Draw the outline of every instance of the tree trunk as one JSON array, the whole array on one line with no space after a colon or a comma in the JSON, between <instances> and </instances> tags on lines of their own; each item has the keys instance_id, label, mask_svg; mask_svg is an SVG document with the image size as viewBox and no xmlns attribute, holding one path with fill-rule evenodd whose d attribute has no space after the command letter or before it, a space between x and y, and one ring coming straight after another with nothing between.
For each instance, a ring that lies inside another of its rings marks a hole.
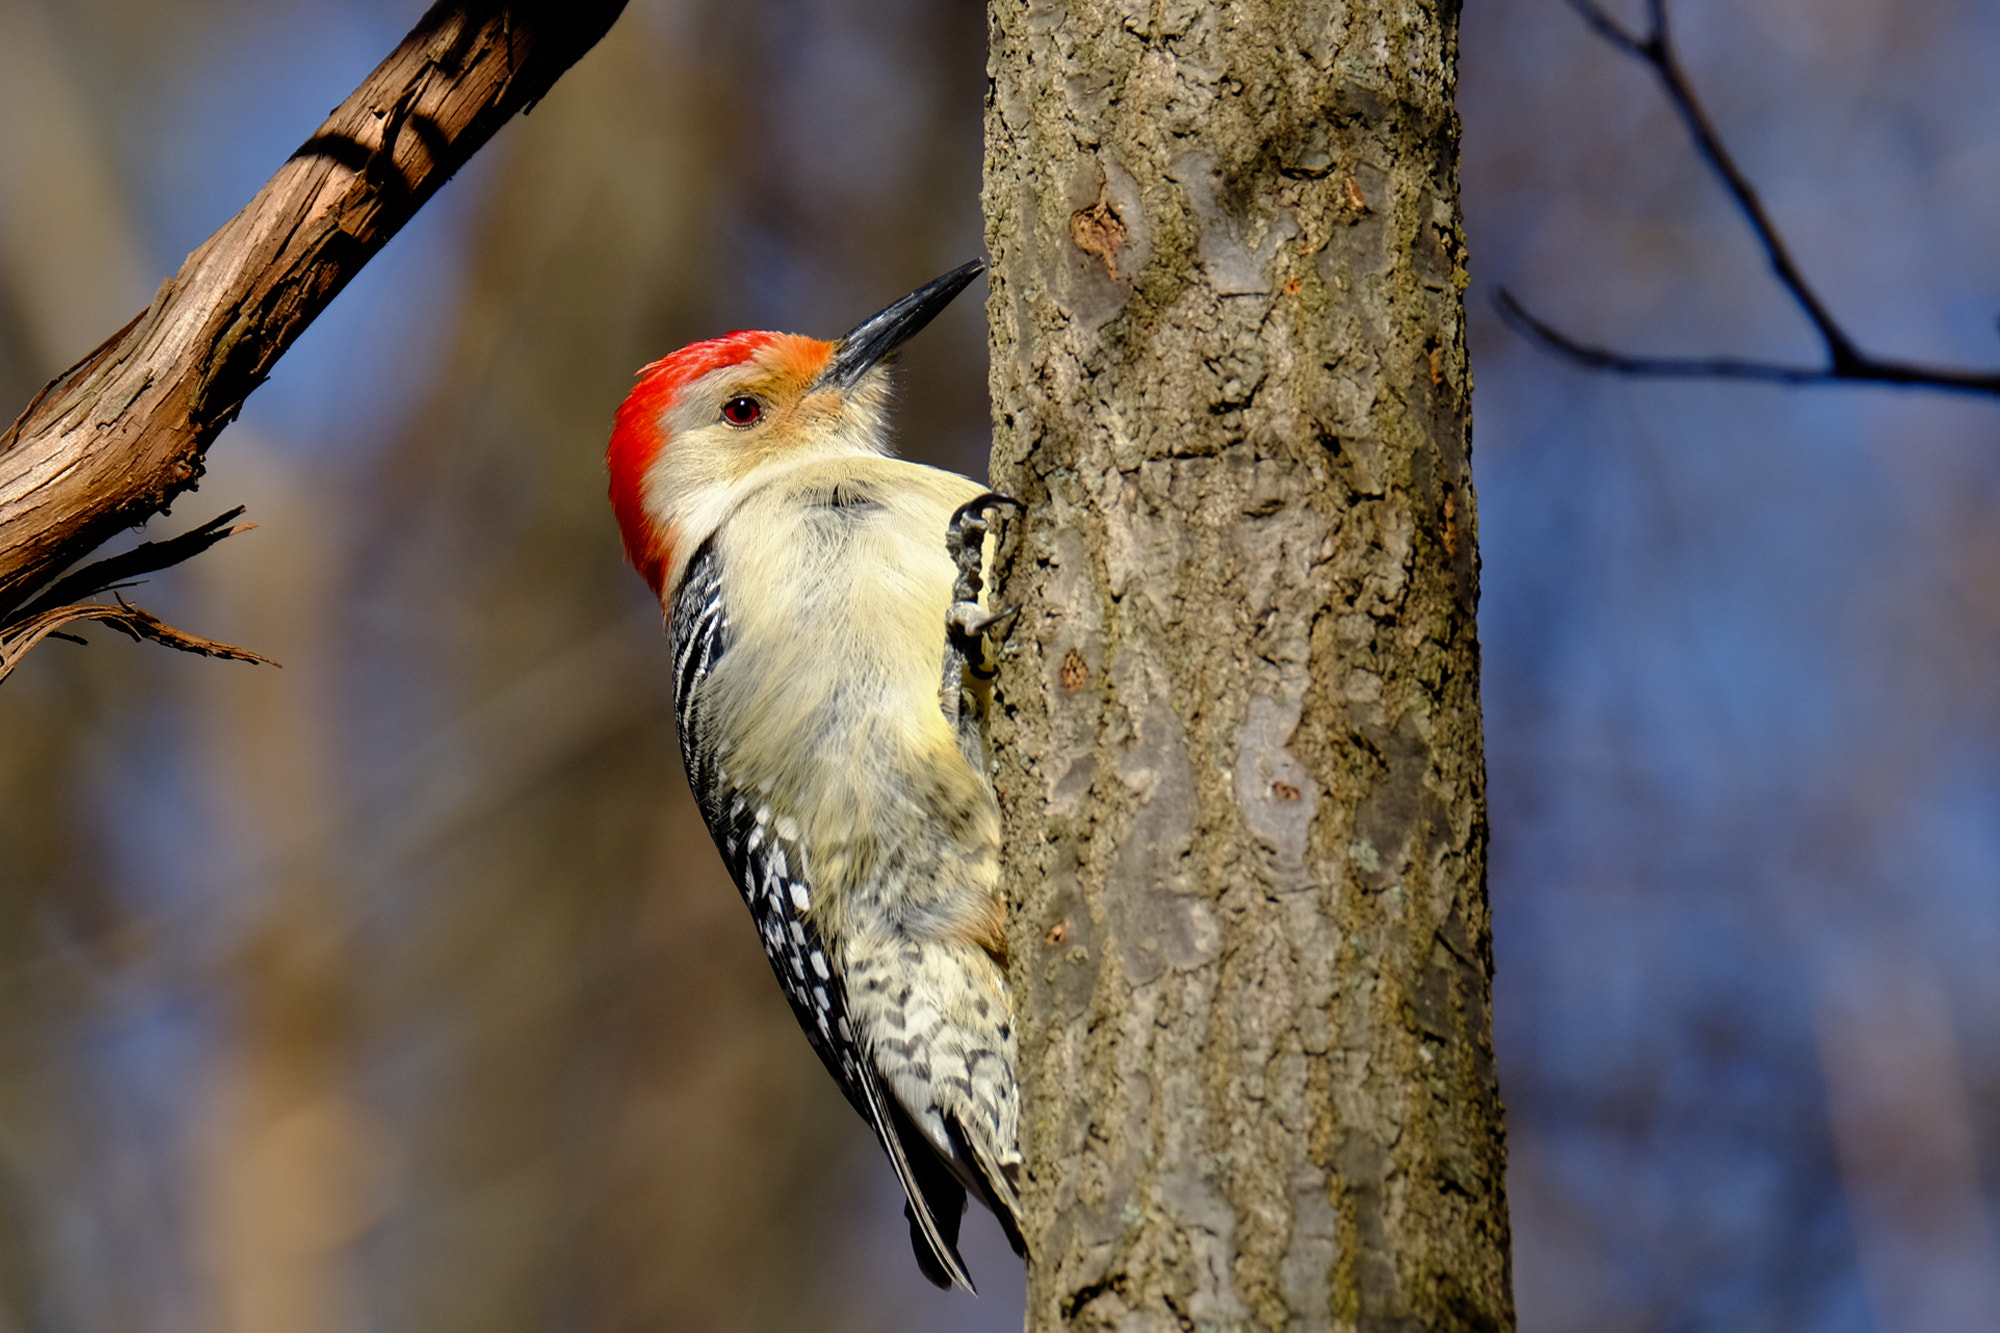
<instances>
[{"instance_id":1,"label":"tree trunk","mask_svg":"<svg viewBox=\"0 0 2000 1333\"><path fill-rule=\"evenodd\" d=\"M1455 7L1302 0L1134 7L1090 0L995 1L987 172L995 487L1026 502L1000 596L1025 608L1002 673L995 737L1009 858L1025 1130L1030 1328L1511 1329L1501 1112L1492 1061L1483 778L1474 617L1477 579L1462 293L1466 281L1456 189Z\"/></svg>"}]
</instances>

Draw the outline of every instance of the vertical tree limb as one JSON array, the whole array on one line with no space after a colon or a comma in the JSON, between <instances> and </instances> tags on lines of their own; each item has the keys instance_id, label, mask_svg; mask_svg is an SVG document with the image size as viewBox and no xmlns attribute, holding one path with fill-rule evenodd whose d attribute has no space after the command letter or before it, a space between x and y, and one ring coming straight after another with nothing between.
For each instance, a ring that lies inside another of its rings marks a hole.
<instances>
[{"instance_id":1,"label":"vertical tree limb","mask_svg":"<svg viewBox=\"0 0 2000 1333\"><path fill-rule=\"evenodd\" d=\"M1057 9L995 2L986 199L992 278L993 485L1027 504L999 598L1024 609L1000 675L997 731L1024 1101L1030 1329L1220 1328L1498 1330L1512 1327L1500 1112L1493 1064L1476 608L1477 574L1456 172L1455 7L1302 0L1159 7L1076 0Z\"/></svg>"},{"instance_id":2,"label":"vertical tree limb","mask_svg":"<svg viewBox=\"0 0 2000 1333\"><path fill-rule=\"evenodd\" d=\"M206 448L280 357L341 288L508 118L534 104L606 31L624 6L621 0L441 0L235 217L193 252L145 311L41 391L0 440L0 624L44 583L120 529L142 523L198 481Z\"/></svg>"}]
</instances>

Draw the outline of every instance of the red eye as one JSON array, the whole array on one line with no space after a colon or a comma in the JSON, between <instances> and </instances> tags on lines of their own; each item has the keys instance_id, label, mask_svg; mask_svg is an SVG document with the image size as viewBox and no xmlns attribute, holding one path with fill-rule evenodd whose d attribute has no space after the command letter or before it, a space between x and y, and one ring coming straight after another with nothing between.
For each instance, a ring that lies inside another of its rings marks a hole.
<instances>
[{"instance_id":1,"label":"red eye","mask_svg":"<svg viewBox=\"0 0 2000 1333\"><path fill-rule=\"evenodd\" d=\"M754 424L761 416L761 404L753 397L746 395L739 395L726 401L722 408L722 416L729 424L740 427L744 427Z\"/></svg>"}]
</instances>

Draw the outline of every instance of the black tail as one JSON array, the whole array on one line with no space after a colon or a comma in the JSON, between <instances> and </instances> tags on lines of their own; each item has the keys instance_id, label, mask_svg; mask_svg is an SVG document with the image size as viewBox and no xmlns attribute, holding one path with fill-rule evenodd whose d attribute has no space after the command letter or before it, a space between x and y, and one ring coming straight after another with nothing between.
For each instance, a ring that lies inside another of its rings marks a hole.
<instances>
[{"instance_id":1,"label":"black tail","mask_svg":"<svg viewBox=\"0 0 2000 1333\"><path fill-rule=\"evenodd\" d=\"M967 1201L966 1190L892 1098L891 1105L892 1120L920 1196L933 1221L937 1239L941 1241L947 1255L938 1255L915 1210L914 1201L906 1201L904 1213L910 1224L912 1245L918 1264L928 1280L942 1289L953 1285L951 1265L962 1275L967 1271L958 1250L958 1238Z\"/></svg>"},{"instance_id":2,"label":"black tail","mask_svg":"<svg viewBox=\"0 0 2000 1333\"><path fill-rule=\"evenodd\" d=\"M972 1182L977 1196L995 1216L1016 1255L1026 1260L1028 1254L1016 1211L1018 1207L1018 1165L995 1166L976 1151L956 1119L947 1118L946 1126L960 1161L975 1164ZM1001 1172L1001 1179L993 1179L993 1171Z\"/></svg>"}]
</instances>

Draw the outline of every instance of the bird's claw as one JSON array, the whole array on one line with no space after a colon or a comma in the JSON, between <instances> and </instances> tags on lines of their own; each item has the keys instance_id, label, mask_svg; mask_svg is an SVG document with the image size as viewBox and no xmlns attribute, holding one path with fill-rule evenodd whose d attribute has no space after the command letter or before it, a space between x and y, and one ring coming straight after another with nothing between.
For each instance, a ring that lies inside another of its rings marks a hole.
<instances>
[{"instance_id":1,"label":"bird's claw","mask_svg":"<svg viewBox=\"0 0 2000 1333\"><path fill-rule=\"evenodd\" d=\"M961 603L977 603L984 586L984 545L989 532L998 521L997 517L988 519L988 511L1006 508L1018 510L1023 507L1019 501L996 492L987 492L959 506L949 521L946 539L947 549L958 571L953 593L954 608Z\"/></svg>"},{"instance_id":2,"label":"bird's claw","mask_svg":"<svg viewBox=\"0 0 2000 1333\"><path fill-rule=\"evenodd\" d=\"M962 601L954 604L947 615L947 632L953 648L964 658L967 671L978 680L992 680L998 668L989 661L989 646L993 641L1004 639L1021 616L1019 606L1007 607L996 613L988 613L978 602Z\"/></svg>"}]
</instances>

